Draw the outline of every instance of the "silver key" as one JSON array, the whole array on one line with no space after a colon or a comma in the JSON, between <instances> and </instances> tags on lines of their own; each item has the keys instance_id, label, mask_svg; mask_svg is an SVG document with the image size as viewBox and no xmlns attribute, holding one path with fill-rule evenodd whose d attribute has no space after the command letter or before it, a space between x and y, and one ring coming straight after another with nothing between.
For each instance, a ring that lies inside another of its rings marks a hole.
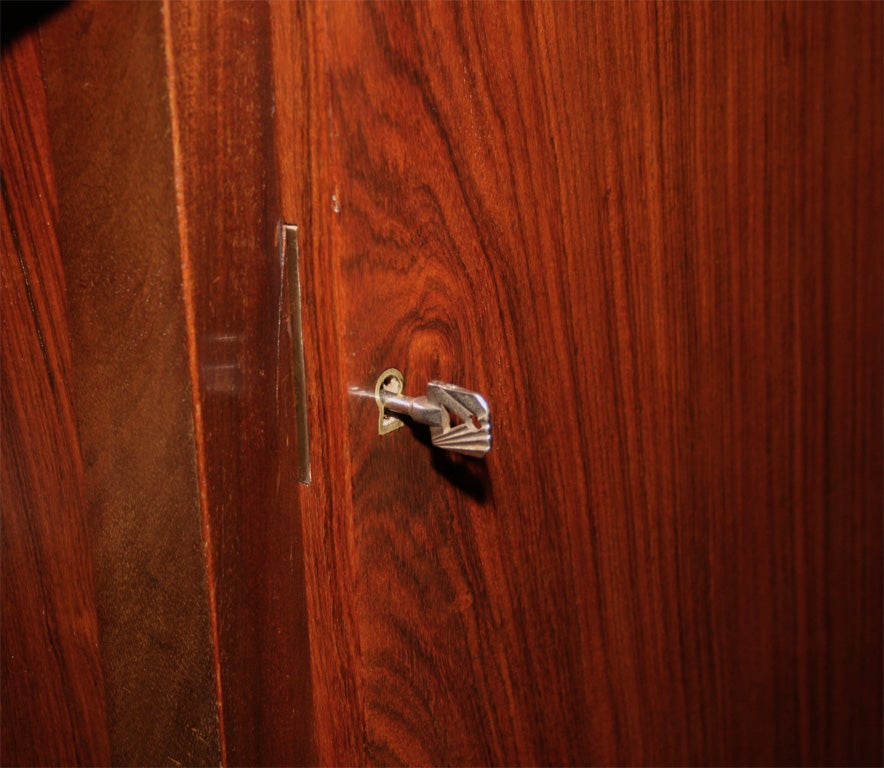
<instances>
[{"instance_id":1,"label":"silver key","mask_svg":"<svg viewBox=\"0 0 884 768\"><path fill-rule=\"evenodd\" d=\"M479 458L484 457L491 448L491 421L489 405L482 395L455 385L432 380L428 385L426 397L408 397L401 394L404 387L404 379L397 369L388 369L379 377L375 390L376 399L379 407L379 434L386 434L404 425L400 416L406 416L416 422L429 426L433 445L446 450Z\"/></svg>"}]
</instances>

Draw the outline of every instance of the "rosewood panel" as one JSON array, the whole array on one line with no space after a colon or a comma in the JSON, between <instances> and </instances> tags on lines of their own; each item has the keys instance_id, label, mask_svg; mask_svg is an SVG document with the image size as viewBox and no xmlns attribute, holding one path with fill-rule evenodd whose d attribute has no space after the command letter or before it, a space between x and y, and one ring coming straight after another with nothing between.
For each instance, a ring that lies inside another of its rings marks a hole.
<instances>
[{"instance_id":1,"label":"rosewood panel","mask_svg":"<svg viewBox=\"0 0 884 768\"><path fill-rule=\"evenodd\" d=\"M2 232L2 372L0 388L2 395L2 486L0 548L2 611L0 618L2 715L0 719L0 761L4 765L102 765L110 762L91 551L84 494L84 470L72 396L72 361L64 278L55 230L58 216L55 184L49 150L47 114L37 34L31 31L4 48L2 56L2 122L0 128L3 209Z\"/></svg>"},{"instance_id":2,"label":"rosewood panel","mask_svg":"<svg viewBox=\"0 0 884 768\"><path fill-rule=\"evenodd\" d=\"M345 402L346 380L341 371L342 351L346 340L339 309L341 283L331 239L335 221L336 189L331 166L328 80L324 6L317 3L271 3L274 109L281 207L285 219L300 223L307 386L313 482L301 495L302 521L316 755L320 764L359 765L364 763L361 659L356 619L349 424Z\"/></svg>"},{"instance_id":3,"label":"rosewood panel","mask_svg":"<svg viewBox=\"0 0 884 768\"><path fill-rule=\"evenodd\" d=\"M163 3L73 5L3 54L2 763L231 764L882 764L882 290L884 145L880 4L575 4ZM409 395L439 377L482 391L492 403L496 445L484 463L436 452L420 428L377 437L373 379L391 364L404 369ZM300 224L314 484L299 488L286 270L275 241L280 219Z\"/></svg>"},{"instance_id":4,"label":"rosewood panel","mask_svg":"<svg viewBox=\"0 0 884 768\"><path fill-rule=\"evenodd\" d=\"M59 240L67 288L76 410L84 460L90 536L94 552L98 614L112 760L115 765L219 764L221 756L206 556L200 509L181 271L161 5L157 3L87 3L70 5L41 28L52 150L59 197Z\"/></svg>"},{"instance_id":5,"label":"rosewood panel","mask_svg":"<svg viewBox=\"0 0 884 768\"><path fill-rule=\"evenodd\" d=\"M233 765L286 765L313 761L311 690L298 479L291 345L285 274L276 239L281 216L274 149L270 9L268 3L167 3L164 8L181 244L203 503L210 546L219 661L226 763Z\"/></svg>"},{"instance_id":6,"label":"rosewood panel","mask_svg":"<svg viewBox=\"0 0 884 768\"><path fill-rule=\"evenodd\" d=\"M320 458L327 517L304 522L319 757L323 763L522 764L878 764L882 758L881 390L882 7L870 4L518 4L496 5L333 3L306 10L310 43L311 189L294 177L302 171L282 149L280 184L288 205L309 197L314 210L308 293L322 319L313 332L323 371ZM370 392L376 375L391 364L403 369L411 395L438 377L487 393L494 413L495 447L484 464L432 452L420 430L378 438ZM274 48L278 97L295 121L301 102L289 95L303 62L285 43ZM279 116L281 140L300 135Z\"/></svg>"}]
</instances>

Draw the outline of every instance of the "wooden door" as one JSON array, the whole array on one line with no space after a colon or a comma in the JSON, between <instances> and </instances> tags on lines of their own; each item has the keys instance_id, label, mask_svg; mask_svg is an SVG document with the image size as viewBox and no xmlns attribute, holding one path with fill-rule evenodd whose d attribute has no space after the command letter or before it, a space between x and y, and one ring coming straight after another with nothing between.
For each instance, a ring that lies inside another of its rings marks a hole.
<instances>
[{"instance_id":1,"label":"wooden door","mask_svg":"<svg viewBox=\"0 0 884 768\"><path fill-rule=\"evenodd\" d=\"M307 9L313 110L311 204L304 250L308 311L320 315L308 344L317 449L316 485L303 494L315 709L319 756L329 763L487 764L844 763L878 760L881 668L881 7L859 5L330 4ZM404 371L408 393L419 396L431 378L450 381L484 393L491 404L495 447L483 462L432 451L421 428L378 437L372 392L377 375L391 365ZM300 98L285 77L302 62L301 48L285 39L273 49L283 216L298 219ZM292 7L274 7L275 27L300 28Z\"/></svg>"},{"instance_id":2,"label":"wooden door","mask_svg":"<svg viewBox=\"0 0 884 768\"><path fill-rule=\"evenodd\" d=\"M3 586L3 763L160 764L880 764L882 760L882 160L882 7L877 4L415 4L261 3L74 4L4 47ZM420 395L433 378L481 391L491 404L494 446L484 461L435 450L421 426L378 436L374 381L391 365L404 371L407 395ZM286 263L277 241L280 221L299 225L312 484L300 486ZM44 429L27 429L40 412L53 415Z\"/></svg>"}]
</instances>

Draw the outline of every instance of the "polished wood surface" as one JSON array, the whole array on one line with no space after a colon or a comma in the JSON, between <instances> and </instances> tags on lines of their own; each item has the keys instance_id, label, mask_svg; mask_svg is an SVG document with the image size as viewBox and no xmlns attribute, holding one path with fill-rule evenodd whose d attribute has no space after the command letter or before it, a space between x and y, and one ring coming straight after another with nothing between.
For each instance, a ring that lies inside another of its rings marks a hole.
<instances>
[{"instance_id":1,"label":"polished wood surface","mask_svg":"<svg viewBox=\"0 0 884 768\"><path fill-rule=\"evenodd\" d=\"M322 34L324 8L319 4L271 3L275 137L282 218L299 224L303 288L303 310L312 475L312 484L301 492L301 505L316 757L320 764L360 765L365 764L362 695L362 671L356 613L352 528L350 519L351 471L347 411L341 398L345 387L340 368L345 333L336 310L339 299L340 280L329 241L334 223L334 187L329 181L330 137L326 42Z\"/></svg>"},{"instance_id":2,"label":"polished wood surface","mask_svg":"<svg viewBox=\"0 0 884 768\"><path fill-rule=\"evenodd\" d=\"M311 689L298 482L291 343L285 276L277 241L280 211L275 171L270 11L267 3L166 3L167 43L181 239L202 493L212 563L226 764L235 765L289 765L313 762Z\"/></svg>"},{"instance_id":3,"label":"polished wood surface","mask_svg":"<svg viewBox=\"0 0 884 768\"><path fill-rule=\"evenodd\" d=\"M402 5L358 3L314 6L290 16L274 50L280 144L282 198L291 206L310 198L314 231L306 257L307 295L323 315L312 335L318 449L315 497L303 500L317 739L322 763L437 764L879 764L881 760L881 349L882 157L881 6L870 4L618 4ZM378 372L393 364L404 370L409 394L420 394L431 377L451 380L489 395L496 444L485 464L431 452L421 430L378 438L371 391ZM304 99L309 109L310 187L296 163ZM299 24L306 27L309 94L292 96L304 66Z\"/></svg>"},{"instance_id":4,"label":"polished wood surface","mask_svg":"<svg viewBox=\"0 0 884 768\"><path fill-rule=\"evenodd\" d=\"M881 4L181 3L71 4L3 50L2 159L2 694L0 761L4 764L561 764L880 765L882 761L882 490L884 94ZM412 396L438 377L484 392L492 406L495 448L478 463L433 450L420 427L378 437L374 378L389 365L403 369ZM280 220L300 225L313 484L299 487L287 283L275 236Z\"/></svg>"},{"instance_id":5,"label":"polished wood surface","mask_svg":"<svg viewBox=\"0 0 884 768\"><path fill-rule=\"evenodd\" d=\"M180 259L161 5L154 3L73 4L40 28L49 110L50 136L59 197L59 240L67 288L69 330L74 370L76 414L85 464L90 535L94 552L98 613L112 763L116 765L211 765L220 763L215 657L210 626L207 567L202 531Z\"/></svg>"},{"instance_id":6,"label":"polished wood surface","mask_svg":"<svg viewBox=\"0 0 884 768\"><path fill-rule=\"evenodd\" d=\"M104 764L110 763L92 562L84 488L84 470L73 402L71 349L66 312L65 283L55 229L58 217L55 183L51 163L38 40L31 34L4 48L2 60L2 122L0 126L0 163L2 167L2 331L2 412L2 452L2 530L0 534L0 675L2 698L0 725L0 761L3 765Z\"/></svg>"}]
</instances>

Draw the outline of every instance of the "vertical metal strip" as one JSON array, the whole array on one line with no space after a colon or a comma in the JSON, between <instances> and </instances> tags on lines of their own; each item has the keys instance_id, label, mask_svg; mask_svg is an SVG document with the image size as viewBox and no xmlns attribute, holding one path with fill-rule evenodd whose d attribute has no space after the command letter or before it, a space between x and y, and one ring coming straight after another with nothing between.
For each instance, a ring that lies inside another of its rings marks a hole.
<instances>
[{"instance_id":1,"label":"vertical metal strip","mask_svg":"<svg viewBox=\"0 0 884 768\"><path fill-rule=\"evenodd\" d=\"M311 468L306 383L305 359L302 320L302 303L300 273L300 260L297 224L282 224L280 235L280 257L286 261L289 287L291 333L293 348L293 357L296 421L298 448L299 481L308 486L311 481Z\"/></svg>"}]
</instances>

